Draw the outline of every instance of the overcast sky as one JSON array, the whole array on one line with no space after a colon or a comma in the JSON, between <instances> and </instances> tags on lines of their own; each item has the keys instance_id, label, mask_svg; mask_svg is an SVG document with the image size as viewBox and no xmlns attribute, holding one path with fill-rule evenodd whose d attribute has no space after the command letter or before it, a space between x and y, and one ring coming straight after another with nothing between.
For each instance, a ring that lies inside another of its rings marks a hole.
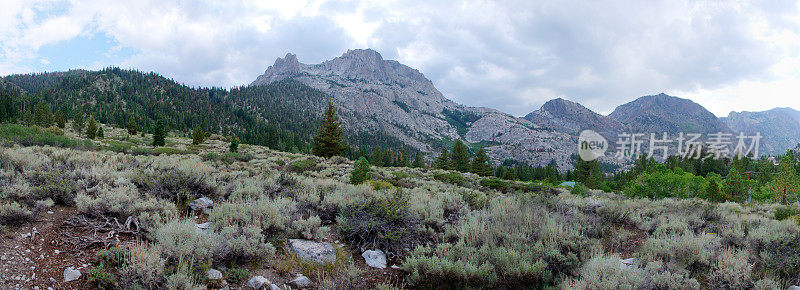
<instances>
[{"instance_id":1,"label":"overcast sky","mask_svg":"<svg viewBox=\"0 0 800 290\"><path fill-rule=\"evenodd\" d=\"M386 59L394 59L421 71L448 97L465 105L492 107L521 117L551 98L561 97L579 102L605 115L619 105L641 96L663 92L696 101L721 117L733 110L761 110L786 106L800 109L800 14L797 1L637 1L398 1L145 1L0 1L0 75L81 68L93 69L116 66L156 72L188 85L228 87L249 84L280 56L292 51L302 63L316 63L336 57L353 48L374 48Z\"/></svg>"}]
</instances>

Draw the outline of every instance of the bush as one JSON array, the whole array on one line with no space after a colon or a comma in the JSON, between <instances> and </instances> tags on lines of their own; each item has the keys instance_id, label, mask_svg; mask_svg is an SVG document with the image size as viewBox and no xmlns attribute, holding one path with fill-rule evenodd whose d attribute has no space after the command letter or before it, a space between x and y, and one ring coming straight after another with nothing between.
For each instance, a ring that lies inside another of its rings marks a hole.
<instances>
[{"instance_id":1,"label":"bush","mask_svg":"<svg viewBox=\"0 0 800 290\"><path fill-rule=\"evenodd\" d=\"M235 268L230 268L225 274L226 280L231 283L235 285L241 285L241 283L246 282L249 277L249 271L243 268L233 267Z\"/></svg>"},{"instance_id":2,"label":"bush","mask_svg":"<svg viewBox=\"0 0 800 290\"><path fill-rule=\"evenodd\" d=\"M35 172L32 176L30 181L35 187L35 199L45 199L50 198L58 204L67 205L74 205L74 201L77 189L77 185L75 181L67 176L62 171L52 170L53 171L39 172Z\"/></svg>"},{"instance_id":3,"label":"bush","mask_svg":"<svg viewBox=\"0 0 800 290\"><path fill-rule=\"evenodd\" d=\"M115 276L109 272L105 267L100 266L90 269L87 274L87 282L92 285L93 285L99 289L116 289L117 280Z\"/></svg>"},{"instance_id":4,"label":"bush","mask_svg":"<svg viewBox=\"0 0 800 290\"><path fill-rule=\"evenodd\" d=\"M65 136L57 135L52 132L44 130L38 127L30 127L13 124L0 124L0 138L2 138L19 144L25 146L42 146L46 145L59 147L85 149L89 149L93 148L92 142L87 140L79 141Z\"/></svg>"},{"instance_id":5,"label":"bush","mask_svg":"<svg viewBox=\"0 0 800 290\"><path fill-rule=\"evenodd\" d=\"M94 263L97 265L101 265L105 267L118 268L128 264L131 260L131 252L128 248L113 247L115 248L101 250L95 253L94 258Z\"/></svg>"},{"instance_id":6,"label":"bush","mask_svg":"<svg viewBox=\"0 0 800 290\"><path fill-rule=\"evenodd\" d=\"M497 179L496 179L485 178L480 181L480 185L494 190L501 191L506 191L508 188L508 183L504 181Z\"/></svg>"},{"instance_id":7,"label":"bush","mask_svg":"<svg viewBox=\"0 0 800 290\"><path fill-rule=\"evenodd\" d=\"M0 225L17 225L29 221L32 217L32 213L28 208L24 207L16 202L9 202L5 203L0 203Z\"/></svg>"},{"instance_id":8,"label":"bush","mask_svg":"<svg viewBox=\"0 0 800 290\"><path fill-rule=\"evenodd\" d=\"M341 211L336 218L340 237L352 245L362 249L381 249L389 255L395 255L401 253L405 249L420 244L429 239L422 230L420 219L409 212L407 200L397 191L387 196L370 197L365 201L350 206Z\"/></svg>"},{"instance_id":9,"label":"bush","mask_svg":"<svg viewBox=\"0 0 800 290\"><path fill-rule=\"evenodd\" d=\"M796 215L800 212L796 207L792 206L777 206L774 211L774 215L776 220L784 220L792 216Z\"/></svg>"},{"instance_id":10,"label":"bush","mask_svg":"<svg viewBox=\"0 0 800 290\"><path fill-rule=\"evenodd\" d=\"M749 263L749 255L747 251L743 250L738 250L727 248L719 256L713 271L709 278L709 283L713 288L722 289L745 289L750 288L753 265Z\"/></svg>"},{"instance_id":11,"label":"bush","mask_svg":"<svg viewBox=\"0 0 800 290\"><path fill-rule=\"evenodd\" d=\"M456 185L462 185L464 181L464 177L459 173L442 173L438 174L435 174L434 177L437 180L448 183Z\"/></svg>"},{"instance_id":12,"label":"bush","mask_svg":"<svg viewBox=\"0 0 800 290\"><path fill-rule=\"evenodd\" d=\"M296 172L301 173L308 171L316 170L317 168L317 161L311 158L305 158L307 159L302 159L294 162L289 165L289 169L292 171Z\"/></svg>"},{"instance_id":13,"label":"bush","mask_svg":"<svg viewBox=\"0 0 800 290\"><path fill-rule=\"evenodd\" d=\"M354 168L351 172L350 182L356 185L360 184L370 179L371 171L369 162L362 156L359 160L354 163Z\"/></svg>"},{"instance_id":14,"label":"bush","mask_svg":"<svg viewBox=\"0 0 800 290\"><path fill-rule=\"evenodd\" d=\"M394 188L394 187L391 183L381 180L377 180L379 181L371 181L370 183L373 189L374 190L378 191L383 190L388 190Z\"/></svg>"}]
</instances>

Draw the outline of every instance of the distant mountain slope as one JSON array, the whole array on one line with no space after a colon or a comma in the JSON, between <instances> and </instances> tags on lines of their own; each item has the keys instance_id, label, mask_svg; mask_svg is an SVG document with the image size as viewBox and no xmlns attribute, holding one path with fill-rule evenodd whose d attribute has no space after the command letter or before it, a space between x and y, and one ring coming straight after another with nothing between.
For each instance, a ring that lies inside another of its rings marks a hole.
<instances>
[{"instance_id":1,"label":"distant mountain slope","mask_svg":"<svg viewBox=\"0 0 800 290\"><path fill-rule=\"evenodd\" d=\"M729 113L728 117L721 118L730 128L736 132L742 132L748 135L752 135L758 132L762 135L759 152L766 154L783 154L788 150L797 147L800 142L800 112L790 108L776 108L767 111L757 112L750 112L746 111Z\"/></svg>"},{"instance_id":2,"label":"distant mountain slope","mask_svg":"<svg viewBox=\"0 0 800 290\"><path fill-rule=\"evenodd\" d=\"M541 108L528 114L524 118L540 126L571 134L576 134L583 130L588 129L604 134L614 134L625 131L626 126L618 121L610 117L598 114L578 103L560 98L549 101L542 105Z\"/></svg>"},{"instance_id":3,"label":"distant mountain slope","mask_svg":"<svg viewBox=\"0 0 800 290\"><path fill-rule=\"evenodd\" d=\"M628 126L631 132L642 133L658 133L662 132L673 133L683 132L690 133L732 132L730 128L713 114L700 105L690 100L667 95L661 94L641 97L631 102L619 106L608 116Z\"/></svg>"},{"instance_id":4,"label":"distant mountain slope","mask_svg":"<svg viewBox=\"0 0 800 290\"><path fill-rule=\"evenodd\" d=\"M295 55L287 54L284 58L280 58L252 83L251 88L290 78L294 79L332 96L346 126L367 135L381 132L424 152L435 152L442 145L460 138L470 143L486 145L488 154L496 161L511 159L536 165L544 165L555 159L561 168L571 168L569 156L574 153L574 138L562 132L545 129L531 122L492 109L466 107L445 98L423 74L416 70L392 60L384 60L380 54L370 49L362 50L350 50L341 56L318 64L310 65L300 63Z\"/></svg>"}]
</instances>

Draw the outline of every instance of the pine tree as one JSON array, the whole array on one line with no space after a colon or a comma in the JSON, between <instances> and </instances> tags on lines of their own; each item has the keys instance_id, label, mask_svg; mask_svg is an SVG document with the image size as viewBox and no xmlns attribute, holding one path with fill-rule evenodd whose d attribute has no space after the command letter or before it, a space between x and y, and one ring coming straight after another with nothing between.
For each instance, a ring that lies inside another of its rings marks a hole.
<instances>
[{"instance_id":1,"label":"pine tree","mask_svg":"<svg viewBox=\"0 0 800 290\"><path fill-rule=\"evenodd\" d=\"M239 152L238 151L239 140L237 137L233 137L232 136L231 141L229 148L229 151L233 153Z\"/></svg>"},{"instance_id":2,"label":"pine tree","mask_svg":"<svg viewBox=\"0 0 800 290\"><path fill-rule=\"evenodd\" d=\"M425 162L424 160L421 152L417 152L415 156L414 160L412 164L412 167L417 168L421 168L425 167Z\"/></svg>"},{"instance_id":3,"label":"pine tree","mask_svg":"<svg viewBox=\"0 0 800 290\"><path fill-rule=\"evenodd\" d=\"M788 154L781 159L779 166L779 172L778 177L771 182L771 187L775 194L775 199L784 204L788 204L789 197L793 194L797 194L798 190L798 178L795 169L794 158Z\"/></svg>"},{"instance_id":4,"label":"pine tree","mask_svg":"<svg viewBox=\"0 0 800 290\"><path fill-rule=\"evenodd\" d=\"M478 151L472 161L471 172L477 174L481 176L489 176L493 174L492 169L489 163L489 159L485 152L483 148L478 150Z\"/></svg>"},{"instance_id":5,"label":"pine tree","mask_svg":"<svg viewBox=\"0 0 800 290\"><path fill-rule=\"evenodd\" d=\"M32 125L33 123L33 114L30 109L31 108L29 108L24 111L24 112L22 120L27 125Z\"/></svg>"},{"instance_id":6,"label":"pine tree","mask_svg":"<svg viewBox=\"0 0 800 290\"><path fill-rule=\"evenodd\" d=\"M370 179L371 172L370 165L366 158L362 156L354 163L354 168L351 172L350 182L353 184L360 184Z\"/></svg>"},{"instance_id":7,"label":"pine tree","mask_svg":"<svg viewBox=\"0 0 800 290\"><path fill-rule=\"evenodd\" d=\"M56 111L54 115L54 120L58 128L64 129L65 127L65 121L63 116L60 111Z\"/></svg>"},{"instance_id":8,"label":"pine tree","mask_svg":"<svg viewBox=\"0 0 800 290\"><path fill-rule=\"evenodd\" d=\"M98 126L97 133L97 135L96 133L98 139L104 139L105 135L104 137L104 131L102 127L103 126Z\"/></svg>"},{"instance_id":9,"label":"pine tree","mask_svg":"<svg viewBox=\"0 0 800 290\"><path fill-rule=\"evenodd\" d=\"M14 99L11 95L0 92L0 122L4 122L12 119L16 117L17 111L16 104Z\"/></svg>"},{"instance_id":10,"label":"pine tree","mask_svg":"<svg viewBox=\"0 0 800 290\"><path fill-rule=\"evenodd\" d=\"M74 112L73 117L73 128L77 133L80 137L84 129L85 123L84 115L83 111L79 108L78 110Z\"/></svg>"},{"instance_id":11,"label":"pine tree","mask_svg":"<svg viewBox=\"0 0 800 290\"><path fill-rule=\"evenodd\" d=\"M437 158L434 163L434 168L439 169L445 170L449 170L450 168L450 160L448 151L446 146L442 146L442 150Z\"/></svg>"},{"instance_id":12,"label":"pine tree","mask_svg":"<svg viewBox=\"0 0 800 290\"><path fill-rule=\"evenodd\" d=\"M155 129L153 133L153 146L156 147L161 146L165 146L166 129L165 128L164 123L160 118L157 122Z\"/></svg>"},{"instance_id":13,"label":"pine tree","mask_svg":"<svg viewBox=\"0 0 800 290\"><path fill-rule=\"evenodd\" d=\"M341 156L346 151L341 125L335 114L335 109L332 102L329 102L328 107L321 123L317 134L314 138L313 154L319 156L328 158L337 155Z\"/></svg>"},{"instance_id":14,"label":"pine tree","mask_svg":"<svg viewBox=\"0 0 800 290\"><path fill-rule=\"evenodd\" d=\"M132 135L136 135L137 133L137 126L136 122L132 116L128 119L126 126L129 134Z\"/></svg>"},{"instance_id":15,"label":"pine tree","mask_svg":"<svg viewBox=\"0 0 800 290\"><path fill-rule=\"evenodd\" d=\"M205 139L206 136L202 129L199 126L194 129L194 130L192 138L193 138L193 145L198 145L203 143Z\"/></svg>"},{"instance_id":16,"label":"pine tree","mask_svg":"<svg viewBox=\"0 0 800 290\"><path fill-rule=\"evenodd\" d=\"M470 169L470 157L466 147L463 142L459 139L454 143L450 159L451 164L449 168L462 172L468 172Z\"/></svg>"},{"instance_id":17,"label":"pine tree","mask_svg":"<svg viewBox=\"0 0 800 290\"><path fill-rule=\"evenodd\" d=\"M93 116L90 116L86 131L87 138L91 139L95 139L97 132L97 125Z\"/></svg>"},{"instance_id":18,"label":"pine tree","mask_svg":"<svg viewBox=\"0 0 800 290\"><path fill-rule=\"evenodd\" d=\"M44 103L40 101L35 106L33 116L33 123L36 125L46 127L46 116L44 105Z\"/></svg>"}]
</instances>

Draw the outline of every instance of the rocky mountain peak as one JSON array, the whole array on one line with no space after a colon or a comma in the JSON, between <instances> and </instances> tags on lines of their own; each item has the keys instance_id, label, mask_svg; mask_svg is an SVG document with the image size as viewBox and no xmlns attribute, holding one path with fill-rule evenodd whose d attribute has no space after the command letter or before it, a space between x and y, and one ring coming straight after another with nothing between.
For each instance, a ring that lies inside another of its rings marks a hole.
<instances>
[{"instance_id":1,"label":"rocky mountain peak","mask_svg":"<svg viewBox=\"0 0 800 290\"><path fill-rule=\"evenodd\" d=\"M301 72L304 66L299 62L295 54L287 53L285 57L276 59L273 65L269 66L263 75L259 76L251 85L256 85L267 84L287 78L291 77Z\"/></svg>"}]
</instances>

